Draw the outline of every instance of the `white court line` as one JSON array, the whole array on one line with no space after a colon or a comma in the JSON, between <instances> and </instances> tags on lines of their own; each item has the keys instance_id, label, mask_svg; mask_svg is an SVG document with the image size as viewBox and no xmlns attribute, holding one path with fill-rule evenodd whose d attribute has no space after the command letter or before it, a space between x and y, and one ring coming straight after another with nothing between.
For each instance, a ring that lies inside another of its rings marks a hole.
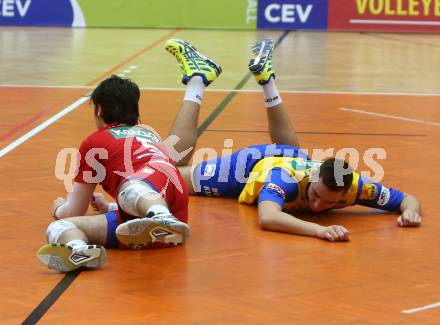
<instances>
[{"instance_id":1,"label":"white court line","mask_svg":"<svg viewBox=\"0 0 440 325\"><path fill-rule=\"evenodd\" d=\"M394 92L373 92L351 91L337 91L315 90L287 90L279 89L279 93L307 94L352 95L386 96L403 96L426 97L440 97L440 93L416 93ZM73 89L93 89L96 88L92 86L58 85L34 85L26 84L28 85L20 84L0 84L0 88L38 88ZM261 89L242 89L238 90L232 89L222 89L208 88L204 91L213 92L226 92L249 93L260 93ZM185 91L185 87L166 88L168 87L140 87L141 90L166 91Z\"/></svg>"},{"instance_id":2,"label":"white court line","mask_svg":"<svg viewBox=\"0 0 440 325\"><path fill-rule=\"evenodd\" d=\"M89 97L82 97L61 111L51 117L36 127L19 138L2 149L0 151L0 158L2 157L26 141L49 126L81 105L85 102L89 100Z\"/></svg>"},{"instance_id":3,"label":"white court line","mask_svg":"<svg viewBox=\"0 0 440 325\"><path fill-rule=\"evenodd\" d=\"M403 96L426 97L440 97L440 93L409 93L391 92L387 93L379 92L372 92L350 91L337 91L315 90L287 90L279 89L279 93L294 94L302 94L335 95L356 95L379 96ZM224 89L208 88L204 91L211 92L226 92L249 93L260 93L263 91L259 89L242 89L238 90L232 89ZM185 88L162 88L146 87L144 88L139 88L142 90L167 91L185 91Z\"/></svg>"},{"instance_id":4,"label":"white court line","mask_svg":"<svg viewBox=\"0 0 440 325\"><path fill-rule=\"evenodd\" d=\"M434 308L440 307L440 302L438 302L424 306L411 309L402 310L402 313L409 314L417 312Z\"/></svg>"},{"instance_id":5,"label":"white court line","mask_svg":"<svg viewBox=\"0 0 440 325\"><path fill-rule=\"evenodd\" d=\"M340 110L345 111L353 112L368 115L377 116L386 118L416 123L421 124L436 126L440 126L440 123L415 119L398 116L393 115L389 115L380 113L372 112L361 110L341 107Z\"/></svg>"},{"instance_id":6,"label":"white court line","mask_svg":"<svg viewBox=\"0 0 440 325\"><path fill-rule=\"evenodd\" d=\"M378 20L356 19L352 19L351 18L350 23L355 24L375 24L396 25L401 25L422 26L440 26L440 22L436 21L421 21L399 20Z\"/></svg>"}]
</instances>

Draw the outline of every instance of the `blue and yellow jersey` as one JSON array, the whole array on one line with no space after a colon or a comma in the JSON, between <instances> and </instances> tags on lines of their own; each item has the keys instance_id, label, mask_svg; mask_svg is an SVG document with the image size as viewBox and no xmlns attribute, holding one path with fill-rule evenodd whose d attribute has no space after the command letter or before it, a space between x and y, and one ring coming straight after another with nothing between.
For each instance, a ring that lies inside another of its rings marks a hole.
<instances>
[{"instance_id":1,"label":"blue and yellow jersey","mask_svg":"<svg viewBox=\"0 0 440 325\"><path fill-rule=\"evenodd\" d=\"M251 172L247 181L238 198L239 203L253 204L263 201L272 201L280 205L284 210L294 212L303 212L310 211L307 193L307 188L311 181L311 168L320 166L321 162L316 162L297 157L267 157L256 163ZM397 190L390 188L361 176L357 173L354 173L353 182L351 186L336 205L333 209L341 208L356 204L384 210L393 211L398 210L405 194Z\"/></svg>"},{"instance_id":2,"label":"blue and yellow jersey","mask_svg":"<svg viewBox=\"0 0 440 325\"><path fill-rule=\"evenodd\" d=\"M250 173L256 164L264 158L269 157L301 157L308 160L306 153L302 152L299 148L285 145L265 144L247 147L227 156L223 156L202 162L195 167L193 174L193 184L195 192L199 195L208 196L230 197L237 198L241 193L249 178Z\"/></svg>"},{"instance_id":3,"label":"blue and yellow jersey","mask_svg":"<svg viewBox=\"0 0 440 325\"><path fill-rule=\"evenodd\" d=\"M310 170L315 165L319 166L322 162L314 162L303 152L299 148L285 145L265 145L250 146L231 155L219 157L200 163L195 167L193 175L193 183L195 192L199 195L206 196L213 196L238 198L240 203L254 204L258 202L269 200L275 202L286 210L294 212L305 211L310 211L307 193L307 188L311 181ZM398 210L404 194L397 190L386 187L354 173L353 183L349 189L334 208L341 208L355 204L391 211Z\"/></svg>"}]
</instances>

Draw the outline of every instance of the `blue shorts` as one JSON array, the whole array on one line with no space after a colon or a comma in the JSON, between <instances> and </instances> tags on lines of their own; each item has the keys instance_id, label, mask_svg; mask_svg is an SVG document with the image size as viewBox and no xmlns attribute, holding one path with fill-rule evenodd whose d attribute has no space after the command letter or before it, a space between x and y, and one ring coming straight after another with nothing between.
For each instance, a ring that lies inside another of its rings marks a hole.
<instances>
[{"instance_id":1,"label":"blue shorts","mask_svg":"<svg viewBox=\"0 0 440 325\"><path fill-rule=\"evenodd\" d=\"M310 158L298 148L293 146L269 144L248 147L238 151L228 156L218 157L214 159L202 162L196 166L193 175L193 184L197 195L206 196L232 197L237 198L243 189L246 183L250 173L257 162L266 157L299 157L309 160Z\"/></svg>"},{"instance_id":2,"label":"blue shorts","mask_svg":"<svg viewBox=\"0 0 440 325\"><path fill-rule=\"evenodd\" d=\"M121 223L119 218L118 217L118 211L116 210L114 211L110 211L105 214L107 221L107 234L105 247L108 248L117 248L119 247L119 243L116 237L116 233L115 233L117 226Z\"/></svg>"}]
</instances>

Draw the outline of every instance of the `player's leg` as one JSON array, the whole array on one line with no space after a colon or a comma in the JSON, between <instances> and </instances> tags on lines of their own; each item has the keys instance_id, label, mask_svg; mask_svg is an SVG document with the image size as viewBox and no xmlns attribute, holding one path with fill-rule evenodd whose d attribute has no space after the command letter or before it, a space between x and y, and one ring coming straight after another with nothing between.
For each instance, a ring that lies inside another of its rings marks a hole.
<instances>
[{"instance_id":1,"label":"player's leg","mask_svg":"<svg viewBox=\"0 0 440 325\"><path fill-rule=\"evenodd\" d=\"M178 166L179 170L191 195L219 197L229 197L233 198L238 196L245 183L244 177L246 163L249 157L244 155L240 155L243 150L241 150L228 155L212 158L190 166ZM240 156L242 157L241 161L238 161Z\"/></svg>"},{"instance_id":2,"label":"player's leg","mask_svg":"<svg viewBox=\"0 0 440 325\"><path fill-rule=\"evenodd\" d=\"M194 169L198 167L198 165L187 165L183 166L178 166L179 171L183 178L185 182L186 187L188 188L190 196L191 195L195 195L197 194L194 188L193 183L193 173Z\"/></svg>"},{"instance_id":3,"label":"player's leg","mask_svg":"<svg viewBox=\"0 0 440 325\"><path fill-rule=\"evenodd\" d=\"M106 215L98 215L94 216L84 216L68 218L52 222L48 227L46 233L46 237L48 244L40 248L37 254L38 259L45 265L50 268L63 272L68 272L83 267L95 268L104 265L106 261L106 252L104 247L107 243L108 223Z\"/></svg>"},{"instance_id":4,"label":"player's leg","mask_svg":"<svg viewBox=\"0 0 440 325\"><path fill-rule=\"evenodd\" d=\"M272 39L267 39L256 42L252 48L253 56L249 63L249 69L254 75L256 80L262 87L265 103L271 139L272 143L282 144L299 147L299 142L295 131L283 104L282 100L275 83L275 73L272 64L272 55L274 47Z\"/></svg>"},{"instance_id":5,"label":"player's leg","mask_svg":"<svg viewBox=\"0 0 440 325\"><path fill-rule=\"evenodd\" d=\"M187 164L191 158L196 145L198 135L197 134L197 127L200 108L200 104L185 99L174 121L170 130L170 136L178 136L171 144L167 143L171 153L173 153L172 158L178 166ZM196 80L201 78L197 76L190 79L190 84L195 83L200 83Z\"/></svg>"},{"instance_id":6,"label":"player's leg","mask_svg":"<svg viewBox=\"0 0 440 325\"><path fill-rule=\"evenodd\" d=\"M175 144L173 140L171 151L177 157L173 157L177 165L185 165L190 159L197 140L197 130L198 118L205 87L206 87L219 76L222 70L220 66L212 60L199 52L192 46L183 40L171 39L165 43L165 49L177 58L182 76L182 83L186 85L186 90L183 103L170 130L170 136L177 136L179 141ZM180 155L177 153L186 153Z\"/></svg>"},{"instance_id":7,"label":"player's leg","mask_svg":"<svg viewBox=\"0 0 440 325\"><path fill-rule=\"evenodd\" d=\"M164 198L167 190L171 190L173 185L168 182L162 187L158 189L146 180L142 181L136 180L129 180L121 185L118 196L118 205L125 213L136 218L127 221L119 225L116 229L116 236L120 242L134 249L138 249L159 243L172 246L185 243L190 234L190 228L188 224L180 220L170 212L169 206ZM166 179L162 174L157 177Z\"/></svg>"}]
</instances>

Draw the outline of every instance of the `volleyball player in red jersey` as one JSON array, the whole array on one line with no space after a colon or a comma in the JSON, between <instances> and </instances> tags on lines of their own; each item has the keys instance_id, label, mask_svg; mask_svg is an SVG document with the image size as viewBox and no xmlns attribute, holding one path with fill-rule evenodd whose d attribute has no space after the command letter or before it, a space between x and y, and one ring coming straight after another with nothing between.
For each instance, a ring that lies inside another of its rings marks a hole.
<instances>
[{"instance_id":1,"label":"volleyball player in red jersey","mask_svg":"<svg viewBox=\"0 0 440 325\"><path fill-rule=\"evenodd\" d=\"M137 85L129 80L113 76L101 82L91 95L97 131L93 133L82 142L79 152L80 156L78 173L74 180L73 188L66 199L59 198L54 201L53 215L57 220L49 225L46 234L48 244L40 248L37 255L40 261L48 267L63 272L71 271L80 267L100 267L106 262L106 248L119 247L121 243L129 248L138 249L145 247L183 244L189 236L190 228L188 224L188 190L183 179L169 155L167 146L150 127L139 124L139 105L140 92ZM189 56L178 59L183 76L182 82L187 85L184 101L174 124L173 134L182 134L179 125L186 125L186 112L199 108L203 94L203 89L221 73L221 68L212 61L198 52L187 43L179 40L169 40L166 45L168 51L175 48L179 53L186 52ZM94 190L98 184L102 185L105 191L118 202L97 215L84 217L90 203L96 207ZM178 146L169 149L179 150Z\"/></svg>"}]
</instances>

